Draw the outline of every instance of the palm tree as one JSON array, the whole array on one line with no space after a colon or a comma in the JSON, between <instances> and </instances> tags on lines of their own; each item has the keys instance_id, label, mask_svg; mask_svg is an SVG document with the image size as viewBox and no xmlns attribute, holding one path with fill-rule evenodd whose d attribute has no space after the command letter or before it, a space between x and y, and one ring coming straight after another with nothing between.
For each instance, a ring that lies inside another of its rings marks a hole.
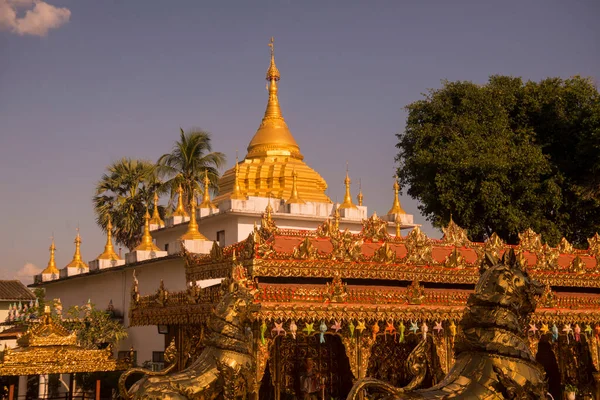
<instances>
[{"instance_id":1,"label":"palm tree","mask_svg":"<svg viewBox=\"0 0 600 400\"><path fill-rule=\"evenodd\" d=\"M109 165L106 172L96 185L96 193L93 199L95 212L98 225L105 231L110 215L113 227L113 236L118 244L124 245L131 251L140 243L146 208L151 202L155 192L160 193L163 189L160 181L157 176L156 165L150 161L124 158Z\"/></svg>"},{"instance_id":2,"label":"palm tree","mask_svg":"<svg viewBox=\"0 0 600 400\"><path fill-rule=\"evenodd\" d=\"M222 152L212 152L211 139L210 133L196 128L185 133L180 127L180 139L175 142L172 152L162 155L157 162L159 176L165 179L165 189L170 191L170 200L169 205L172 207L177 189L181 184L184 195L184 204L189 206L194 189L197 193L202 194L204 187L202 183L206 172L210 181L210 188L213 193L218 192L218 187L219 169L225 165L226 157Z\"/></svg>"}]
</instances>

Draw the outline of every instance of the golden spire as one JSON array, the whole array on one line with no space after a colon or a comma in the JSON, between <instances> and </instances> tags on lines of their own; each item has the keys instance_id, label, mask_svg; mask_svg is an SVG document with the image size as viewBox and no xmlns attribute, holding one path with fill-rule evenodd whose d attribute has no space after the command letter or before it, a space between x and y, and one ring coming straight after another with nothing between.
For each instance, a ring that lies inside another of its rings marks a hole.
<instances>
[{"instance_id":1,"label":"golden spire","mask_svg":"<svg viewBox=\"0 0 600 400\"><path fill-rule=\"evenodd\" d=\"M286 204L290 204L294 203L299 204L305 204L305 201L300 198L298 194L297 185L297 173L294 168L292 175L292 186L291 195L289 199L286 203Z\"/></svg>"},{"instance_id":2,"label":"golden spire","mask_svg":"<svg viewBox=\"0 0 600 400\"><path fill-rule=\"evenodd\" d=\"M116 261L122 259L115 253L112 241L112 224L111 219L109 214L108 219L107 228L107 239L105 247L104 252L97 257L98 260L107 260Z\"/></svg>"},{"instance_id":3,"label":"golden spire","mask_svg":"<svg viewBox=\"0 0 600 400\"><path fill-rule=\"evenodd\" d=\"M230 199L237 200L247 200L246 196L242 193L239 183L239 164L237 154L236 155L235 175L235 179L233 191L231 195L230 194Z\"/></svg>"},{"instance_id":4,"label":"golden spire","mask_svg":"<svg viewBox=\"0 0 600 400\"><path fill-rule=\"evenodd\" d=\"M406 213L402 208L399 201L399 185L397 181L397 178L395 178L393 187L394 189L394 200L392 208L388 211L388 215L391 214L406 214Z\"/></svg>"},{"instance_id":5,"label":"golden spire","mask_svg":"<svg viewBox=\"0 0 600 400\"><path fill-rule=\"evenodd\" d=\"M395 234L397 238L401 237L401 220L399 214L397 214L396 213L394 223L395 221Z\"/></svg>"},{"instance_id":6,"label":"golden spire","mask_svg":"<svg viewBox=\"0 0 600 400\"><path fill-rule=\"evenodd\" d=\"M299 159L303 159L299 147L288 128L282 115L277 95L278 91L277 83L280 79L280 73L275 63L274 52L274 38L272 38L269 44L271 56L270 64L266 76L268 83L269 98L264 116L261 124L255 135L249 144L247 158L252 158L270 156L289 156Z\"/></svg>"},{"instance_id":7,"label":"golden spire","mask_svg":"<svg viewBox=\"0 0 600 400\"><path fill-rule=\"evenodd\" d=\"M154 207L152 217L150 221L150 224L156 225L160 228L164 227L165 226L164 222L160 217L158 209L158 195L155 191L154 196Z\"/></svg>"},{"instance_id":8,"label":"golden spire","mask_svg":"<svg viewBox=\"0 0 600 400\"><path fill-rule=\"evenodd\" d=\"M144 231L141 243L133 250L140 251L160 251L160 249L153 243L153 239L150 233L149 223L150 219L150 215L146 206L146 212L144 217L145 221L144 227Z\"/></svg>"},{"instance_id":9,"label":"golden spire","mask_svg":"<svg viewBox=\"0 0 600 400\"><path fill-rule=\"evenodd\" d=\"M173 216L184 217L189 217L188 213L185 210L183 203L183 190L180 184L177 190L178 195L178 199L177 206L173 214Z\"/></svg>"},{"instance_id":10,"label":"golden spire","mask_svg":"<svg viewBox=\"0 0 600 400\"><path fill-rule=\"evenodd\" d=\"M210 199L209 188L210 181L208 177L208 172L209 171L205 170L204 184L204 188L203 199L200 205L199 204L199 208L208 208L212 209L216 208Z\"/></svg>"},{"instance_id":11,"label":"golden spire","mask_svg":"<svg viewBox=\"0 0 600 400\"><path fill-rule=\"evenodd\" d=\"M54 239L54 237L52 237L52 242L50 248L49 247L50 253L50 258L47 266L42 272L42 274L59 274L59 271L56 266L55 257L55 253L56 249Z\"/></svg>"},{"instance_id":12,"label":"golden spire","mask_svg":"<svg viewBox=\"0 0 600 400\"><path fill-rule=\"evenodd\" d=\"M77 228L77 234L74 242L76 246L75 252L72 261L64 268L72 268L87 269L88 265L84 262L83 263L80 251L81 240L79 232L79 228Z\"/></svg>"},{"instance_id":13,"label":"golden spire","mask_svg":"<svg viewBox=\"0 0 600 400\"><path fill-rule=\"evenodd\" d=\"M192 201L190 205L191 213L190 221L188 225L188 229L186 233L179 238L182 240L206 240L206 237L198 231L198 226L196 218L196 209L197 203L196 201L195 190L192 197Z\"/></svg>"},{"instance_id":14,"label":"golden spire","mask_svg":"<svg viewBox=\"0 0 600 400\"><path fill-rule=\"evenodd\" d=\"M343 203L338 207L341 209L357 208L355 204L354 206L351 196L350 189L350 185L351 181L349 177L348 170L348 163L347 165L346 172L346 176L344 181L345 187L345 194Z\"/></svg>"},{"instance_id":15,"label":"golden spire","mask_svg":"<svg viewBox=\"0 0 600 400\"><path fill-rule=\"evenodd\" d=\"M363 195L362 190L361 181L359 178L359 192L357 196L358 207L363 205Z\"/></svg>"},{"instance_id":16,"label":"golden spire","mask_svg":"<svg viewBox=\"0 0 600 400\"><path fill-rule=\"evenodd\" d=\"M336 230L339 230L340 214L339 212L340 206L339 204L336 204L334 212L334 226Z\"/></svg>"}]
</instances>

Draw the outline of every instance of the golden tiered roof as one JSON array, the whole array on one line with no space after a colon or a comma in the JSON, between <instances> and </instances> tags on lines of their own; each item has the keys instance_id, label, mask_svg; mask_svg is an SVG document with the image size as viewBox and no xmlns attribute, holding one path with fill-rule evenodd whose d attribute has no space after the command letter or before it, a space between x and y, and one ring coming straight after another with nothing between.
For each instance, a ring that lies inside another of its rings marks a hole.
<instances>
[{"instance_id":1,"label":"golden tiered roof","mask_svg":"<svg viewBox=\"0 0 600 400\"><path fill-rule=\"evenodd\" d=\"M224 173L219 182L219 194L215 202L232 197L236 181L236 166L241 193L248 196L267 197L271 196L277 198L287 200L292 196L293 176L293 171L297 171L297 189L300 197L305 201L330 203L331 201L325 193L327 186L326 181L303 161L303 156L282 115L278 99L278 90L277 83L280 79L280 74L275 63L273 48L273 38L269 44L271 51L271 62L266 76L268 83L269 97L265 113L260 126L250 142L246 158Z\"/></svg>"}]
</instances>

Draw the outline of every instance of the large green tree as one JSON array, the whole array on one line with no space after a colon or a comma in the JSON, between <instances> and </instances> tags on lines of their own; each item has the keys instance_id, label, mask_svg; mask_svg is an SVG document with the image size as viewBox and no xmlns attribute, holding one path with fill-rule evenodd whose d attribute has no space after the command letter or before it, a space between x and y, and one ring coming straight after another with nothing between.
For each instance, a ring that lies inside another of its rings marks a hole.
<instances>
[{"instance_id":1,"label":"large green tree","mask_svg":"<svg viewBox=\"0 0 600 400\"><path fill-rule=\"evenodd\" d=\"M105 232L110 215L113 227L112 232L116 242L132 250L140 243L146 206L152 203L153 196L156 191L161 192L163 186L157 176L156 165L150 161L124 158L113 163L107 167L107 171L98 182L96 188L96 193L93 199L95 212L98 224ZM162 216L164 210L159 207Z\"/></svg>"},{"instance_id":2,"label":"large green tree","mask_svg":"<svg viewBox=\"0 0 600 400\"><path fill-rule=\"evenodd\" d=\"M463 81L451 82L445 81L442 88L429 91L424 98L407 106L408 116L404 133L398 134L398 175L402 185L412 197L421 201L420 210L436 226L445 226L451 216L460 225L467 229L472 240L484 240L494 232L510 243L518 243L518 233L529 228L541 233L544 240L555 246L562 236L581 247L585 247L587 238L600 229L600 96L592 81L579 77L569 79L551 78L536 82L524 82L519 78L493 75L485 86Z\"/></svg>"},{"instance_id":3,"label":"large green tree","mask_svg":"<svg viewBox=\"0 0 600 400\"><path fill-rule=\"evenodd\" d=\"M222 152L212 152L211 137L210 133L197 129L193 129L187 132L180 128L180 138L175 143L171 152L161 156L157 162L159 175L165 180L165 186L170 192L170 201L168 205L172 206L177 192L178 186L182 185L186 208L190 203L193 190L202 195L204 188L203 184L206 172L210 180L210 189L215 193L218 189L219 169L225 165L226 157Z\"/></svg>"}]
</instances>

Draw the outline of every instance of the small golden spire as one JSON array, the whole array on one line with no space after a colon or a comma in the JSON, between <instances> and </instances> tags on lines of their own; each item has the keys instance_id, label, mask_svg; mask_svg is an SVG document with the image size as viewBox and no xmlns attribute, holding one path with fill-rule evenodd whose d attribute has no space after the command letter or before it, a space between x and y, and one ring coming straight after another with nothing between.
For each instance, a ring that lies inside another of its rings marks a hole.
<instances>
[{"instance_id":1,"label":"small golden spire","mask_svg":"<svg viewBox=\"0 0 600 400\"><path fill-rule=\"evenodd\" d=\"M160 228L162 228L165 226L164 222L160 217L158 209L158 195L155 191L154 196L154 206L153 213L152 217L150 221L150 224L156 225Z\"/></svg>"},{"instance_id":2,"label":"small golden spire","mask_svg":"<svg viewBox=\"0 0 600 400\"><path fill-rule=\"evenodd\" d=\"M392 208L388 211L388 215L393 214L406 214L406 213L402 208L399 201L399 185L397 181L397 178L395 178L393 187L394 189L394 200Z\"/></svg>"},{"instance_id":3,"label":"small golden spire","mask_svg":"<svg viewBox=\"0 0 600 400\"><path fill-rule=\"evenodd\" d=\"M104 252L97 257L98 260L105 260L116 261L122 259L115 253L112 241L112 224L111 219L109 214L108 219L107 228L107 239L105 247Z\"/></svg>"},{"instance_id":4,"label":"small golden spire","mask_svg":"<svg viewBox=\"0 0 600 400\"><path fill-rule=\"evenodd\" d=\"M297 173L294 167L292 174L292 185L291 196L287 202L285 203L288 204L305 204L305 201L300 198L298 194L297 185Z\"/></svg>"},{"instance_id":5,"label":"small golden spire","mask_svg":"<svg viewBox=\"0 0 600 400\"><path fill-rule=\"evenodd\" d=\"M401 228L401 222L399 214L396 214L395 219L395 234L397 238L400 238L401 236L401 232L400 226Z\"/></svg>"},{"instance_id":6,"label":"small golden spire","mask_svg":"<svg viewBox=\"0 0 600 400\"><path fill-rule=\"evenodd\" d=\"M149 223L150 219L150 215L146 206L146 212L144 217L145 221L144 227L144 231L141 243L133 250L140 251L160 251L160 249L153 243L153 239L150 233Z\"/></svg>"},{"instance_id":7,"label":"small golden spire","mask_svg":"<svg viewBox=\"0 0 600 400\"><path fill-rule=\"evenodd\" d=\"M182 240L206 240L206 237L199 232L196 217L196 209L197 203L196 201L195 190L192 197L192 201L190 205L191 213L190 221L188 225L188 229L186 233L179 238Z\"/></svg>"},{"instance_id":8,"label":"small golden spire","mask_svg":"<svg viewBox=\"0 0 600 400\"><path fill-rule=\"evenodd\" d=\"M178 196L178 201L177 206L173 214L173 216L184 217L189 217L188 213L185 210L183 203L183 190L181 184L180 184L177 190Z\"/></svg>"},{"instance_id":9,"label":"small golden spire","mask_svg":"<svg viewBox=\"0 0 600 400\"><path fill-rule=\"evenodd\" d=\"M200 205L199 204L199 208L207 208L214 209L216 208L214 204L212 203L210 199L209 188L210 181L208 177L208 172L209 171L205 170L204 184L204 188L203 199Z\"/></svg>"},{"instance_id":10,"label":"small golden spire","mask_svg":"<svg viewBox=\"0 0 600 400\"><path fill-rule=\"evenodd\" d=\"M345 209L356 208L356 206L353 202L351 197L350 188L351 181L349 177L348 168L348 164L347 162L346 174L345 181L344 179L345 189L345 194L343 203L338 207L341 209Z\"/></svg>"},{"instance_id":11,"label":"small golden spire","mask_svg":"<svg viewBox=\"0 0 600 400\"><path fill-rule=\"evenodd\" d=\"M359 192L357 196L358 207L359 206L363 206L363 196L364 198L362 191L361 181L359 178Z\"/></svg>"},{"instance_id":12,"label":"small golden spire","mask_svg":"<svg viewBox=\"0 0 600 400\"><path fill-rule=\"evenodd\" d=\"M239 164L237 154L236 155L235 176L234 188L232 193L230 197L230 199L237 200L247 200L246 196L242 193L239 183Z\"/></svg>"},{"instance_id":13,"label":"small golden spire","mask_svg":"<svg viewBox=\"0 0 600 400\"><path fill-rule=\"evenodd\" d=\"M77 234L74 242L76 246L75 252L72 261L64 268L72 268L87 269L88 265L84 262L83 263L80 251L81 239L79 232L79 228L77 228Z\"/></svg>"},{"instance_id":14,"label":"small golden spire","mask_svg":"<svg viewBox=\"0 0 600 400\"><path fill-rule=\"evenodd\" d=\"M55 257L55 253L56 249L54 239L52 236L52 240L50 248L49 247L50 253L50 258L47 266L42 272L42 274L59 274L59 271L56 266Z\"/></svg>"},{"instance_id":15,"label":"small golden spire","mask_svg":"<svg viewBox=\"0 0 600 400\"><path fill-rule=\"evenodd\" d=\"M339 204L336 204L336 207L334 211L334 226L336 230L339 230L340 214L339 212L340 206Z\"/></svg>"}]
</instances>

